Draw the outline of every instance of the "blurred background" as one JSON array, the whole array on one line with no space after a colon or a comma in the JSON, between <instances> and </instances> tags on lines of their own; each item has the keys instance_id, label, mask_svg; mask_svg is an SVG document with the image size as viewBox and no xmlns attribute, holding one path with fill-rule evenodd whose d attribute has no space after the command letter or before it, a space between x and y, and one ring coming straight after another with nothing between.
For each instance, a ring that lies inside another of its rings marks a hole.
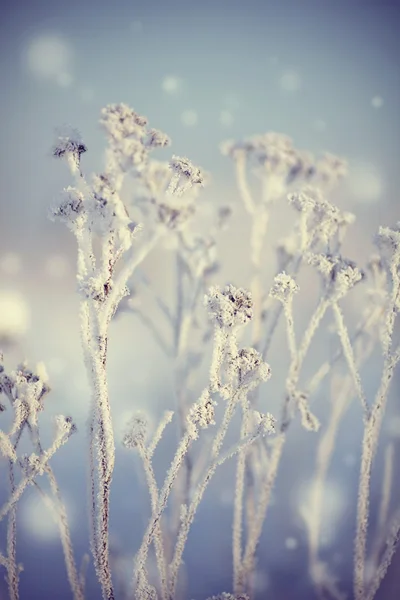
<instances>
[{"instance_id":1,"label":"blurred background","mask_svg":"<svg viewBox=\"0 0 400 600\"><path fill-rule=\"evenodd\" d=\"M1 8L0 44L0 336L14 337L17 343L5 350L5 365L11 369L23 358L46 363L53 391L42 419L45 431L53 414L68 413L77 421L79 432L55 458L54 466L68 509L78 562L88 546L85 470L85 431L89 392L81 357L75 273L75 243L66 228L48 221L47 210L62 188L70 183L66 167L50 157L55 128L66 123L79 129L89 150L82 159L85 173L102 169L105 138L97 123L102 106L123 101L149 118L150 125L166 132L172 139L171 152L188 157L211 173L211 183L201 194L210 204L230 203L235 210L231 231L221 235L222 270L214 280L223 284L229 279L242 286L249 280L248 243L249 225L236 188L231 161L220 154L219 143L228 138L238 139L271 130L291 135L296 146L317 154L326 150L347 158L351 173L335 195L335 202L358 216L346 247L351 256L364 262L372 247L372 237L379 224L392 225L399 219L400 158L400 3L386 0L217 0L123 1L32 0L28 3L9 3ZM306 573L305 533L298 510L312 477L314 440L294 426L275 493L279 500L269 511L260 549L257 583L259 598L286 599L312 598ZM143 326L125 314L113 326L110 343L109 379L118 442L131 408L148 408L157 418L162 410L173 406L171 366ZM210 489L194 525L185 558L190 583L187 597L198 600L231 588L231 521L233 466ZM347 591L351 588L351 562L362 424L357 405L347 413L326 492L325 552ZM18 559L26 567L21 576L21 598L70 598L58 533L37 493L28 489L18 507ZM113 553L129 581L136 544L148 517L148 501L145 486L131 454L119 449L112 493ZM173 288L172 272L164 250L158 248L145 263L159 291ZM400 418L396 414L397 382L383 435L395 444L395 469L399 469ZM378 597L390 598L400 591L400 582L392 568ZM170 461L173 446L166 445L158 466L160 476ZM289 227L282 216L274 220L274 232L286 236ZM0 499L8 497L4 464L0 464ZM279 352L270 360L272 368L284 375ZM90 569L89 598L100 597ZM374 393L378 372L368 374L368 389ZM266 256L266 274L274 273L275 263ZM349 317L359 314L359 305L349 302ZM0 580L0 598L8 598L5 583ZM379 498L381 481L378 477L372 498ZM4 526L0 531L0 551L5 547Z\"/></svg>"}]
</instances>

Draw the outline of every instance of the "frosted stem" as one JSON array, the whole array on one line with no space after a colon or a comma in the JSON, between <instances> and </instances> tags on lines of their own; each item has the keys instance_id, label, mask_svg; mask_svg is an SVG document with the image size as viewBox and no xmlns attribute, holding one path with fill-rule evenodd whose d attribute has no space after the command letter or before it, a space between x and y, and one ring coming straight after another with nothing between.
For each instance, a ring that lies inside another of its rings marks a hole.
<instances>
[{"instance_id":1,"label":"frosted stem","mask_svg":"<svg viewBox=\"0 0 400 600\"><path fill-rule=\"evenodd\" d=\"M155 532L166 506L172 488L177 476L185 455L193 439L190 433L186 432L182 439L180 444L176 452L170 468L165 479L163 486L160 492L156 510L153 513L147 528L138 552L135 558L134 575L134 583L135 591L140 583L141 576L145 568L149 549Z\"/></svg>"},{"instance_id":2,"label":"frosted stem","mask_svg":"<svg viewBox=\"0 0 400 600\"><path fill-rule=\"evenodd\" d=\"M343 349L343 353L345 357L351 374L353 378L355 387L363 409L365 418L368 418L369 409L365 393L363 389L360 375L355 363L355 360L353 350L349 337L347 328L345 324L342 312L338 304L335 301L332 305L332 309L335 317L338 333Z\"/></svg>"},{"instance_id":3,"label":"frosted stem","mask_svg":"<svg viewBox=\"0 0 400 600\"><path fill-rule=\"evenodd\" d=\"M370 415L365 425L363 440L357 508L357 527L355 540L354 561L354 594L355 600L363 600L365 595L365 565L369 515L371 471L383 419L390 383L394 373L394 369L400 358L400 354L398 350L395 354L385 360L383 372L379 389L377 393L375 402L371 410Z\"/></svg>"}]
</instances>

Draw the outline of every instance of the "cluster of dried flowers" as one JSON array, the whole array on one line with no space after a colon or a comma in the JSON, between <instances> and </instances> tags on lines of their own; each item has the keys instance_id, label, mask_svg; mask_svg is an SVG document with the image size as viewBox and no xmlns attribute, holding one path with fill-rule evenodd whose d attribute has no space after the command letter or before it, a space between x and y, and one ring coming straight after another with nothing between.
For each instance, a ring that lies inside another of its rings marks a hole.
<instances>
[{"instance_id":1,"label":"cluster of dried flowers","mask_svg":"<svg viewBox=\"0 0 400 600\"><path fill-rule=\"evenodd\" d=\"M76 238L82 346L92 393L89 411L90 523L92 559L104 600L115 599L109 547L110 490L115 460L113 409L109 399L107 371L108 330L114 317L128 310L140 318L173 362L176 412L167 411L152 435L146 414L135 413L129 423L122 444L140 455L150 496L151 516L132 566L132 596L137 600L173 600L180 597L179 577L188 536L204 492L219 467L232 457L236 458L232 543L232 593L223 593L208 600L249 600L254 597L256 553L291 421L298 415L305 430L320 431L320 421L311 409L312 396L328 376L340 384L326 431L322 431L317 452L316 485L310 510L302 513L308 534L310 578L320 597L343 597L333 567L320 559L319 544L324 483L333 450L326 451L326 439L333 439L351 397L359 397L364 423L354 560L354 599L373 600L399 541L400 517L396 514L384 524L389 534L375 552L373 578L366 579L370 478L391 380L400 355L394 340L396 315L400 306L400 229L380 228L378 235L378 250L364 270L341 255L342 241L355 217L328 202L326 194L347 172L343 160L328 154L318 159L294 147L291 138L275 133L255 136L240 142L226 142L221 150L234 161L239 192L252 221L251 250L252 277L249 290L230 284L222 288L211 283L219 269L217 246L219 233L229 222L231 207L215 209L214 226L205 234L196 228L199 191L209 177L186 158L173 156L168 163L152 159L152 151L170 145L165 133L148 127L147 119L124 104L106 106L100 120L107 135L105 169L88 180L82 172L81 159L87 148L76 130L60 131L52 153L67 162L74 184L65 188L49 216L66 224ZM9 432L0 430L0 451L9 463L10 498L0 509L0 519L8 516L6 554L0 554L0 563L6 570L11 600L18 600L20 566L16 559L16 505L28 485L34 485L58 519L69 581L75 600L85 598L85 577L76 568L65 509L49 461L76 429L70 417L57 417L54 441L46 451L41 446L38 416L49 388L43 366L34 373L23 364L8 375L0 362L0 391L8 400L14 417ZM171 306L155 293L156 305L171 329L169 339L143 309L127 301L132 278L136 274L141 285L151 288L151 282L138 270L147 255L161 239L167 239L175 258L176 302ZM283 316L286 326L289 363L279 419L257 409L262 389L272 374L267 358L279 320ZM266 232L273 204L287 198L297 217L291 235L278 246L276 253L278 269L271 288L264 289L262 278ZM294 305L300 290L297 281L300 268L313 267L322 277L321 296L299 340L294 327ZM328 314L332 315L339 346L334 358L320 366L306 383L301 371L317 331ZM178 420L180 434L174 458L161 486L155 478L153 454L173 416ZM384 359L380 385L374 401L366 399L359 367L368 359L376 345L381 345ZM357 284L368 281L361 318L351 337L347 329L341 303ZM195 382L209 339L213 344L208 383L195 399ZM19 443L24 430L31 437L34 454L19 456ZM228 430L236 415L240 421L240 435L235 444L227 444ZM123 185L128 176L133 180L134 198L128 202L123 197ZM250 347L240 345L246 324L253 323ZM51 497L42 490L36 478L45 474L50 479ZM257 197L249 178L249 167L261 182L261 191ZM149 568L153 546L159 581L153 581ZM345 375L338 375L335 367L342 359L348 367ZM130 217L133 210L139 211L144 227ZM165 514L170 499L177 511ZM209 322L204 322L204 306L208 309ZM217 417L217 406L222 407L222 418ZM204 442L211 430L211 443Z\"/></svg>"}]
</instances>

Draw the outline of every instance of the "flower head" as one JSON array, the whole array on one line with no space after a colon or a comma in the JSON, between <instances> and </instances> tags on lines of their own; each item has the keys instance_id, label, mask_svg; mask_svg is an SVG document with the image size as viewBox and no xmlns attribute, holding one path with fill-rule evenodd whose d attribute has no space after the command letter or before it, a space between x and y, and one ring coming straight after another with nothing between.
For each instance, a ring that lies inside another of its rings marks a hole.
<instances>
[{"instance_id":1,"label":"flower head","mask_svg":"<svg viewBox=\"0 0 400 600\"><path fill-rule=\"evenodd\" d=\"M315 178L320 180L324 183L328 185L334 184L347 175L348 171L348 164L344 159L335 155L326 152L317 162L315 166Z\"/></svg>"},{"instance_id":2,"label":"flower head","mask_svg":"<svg viewBox=\"0 0 400 600\"><path fill-rule=\"evenodd\" d=\"M364 272L359 269L353 261L338 256L334 256L327 254L308 254L308 260L309 264L314 265L321 274L326 285L331 298L335 301L346 295L348 291L352 288L365 277Z\"/></svg>"},{"instance_id":3,"label":"flower head","mask_svg":"<svg viewBox=\"0 0 400 600\"><path fill-rule=\"evenodd\" d=\"M58 437L66 438L65 437L69 438L71 435L77 431L77 428L73 421L71 417L62 415L58 415L55 417L56 431Z\"/></svg>"},{"instance_id":4,"label":"flower head","mask_svg":"<svg viewBox=\"0 0 400 600\"><path fill-rule=\"evenodd\" d=\"M2 346L12 344L19 341L25 334L29 328L30 320L30 314L29 307L23 295L14 290L4 290L0 292L0 343Z\"/></svg>"},{"instance_id":5,"label":"flower head","mask_svg":"<svg viewBox=\"0 0 400 600\"><path fill-rule=\"evenodd\" d=\"M187 418L188 425L192 428L193 435L196 435L197 428L205 429L214 424L215 410L216 402L212 400L211 396L208 390L204 390L198 402L192 405L189 411Z\"/></svg>"},{"instance_id":6,"label":"flower head","mask_svg":"<svg viewBox=\"0 0 400 600\"><path fill-rule=\"evenodd\" d=\"M270 297L274 298L285 304L291 301L294 295L299 292L299 287L292 277L284 272L277 275L274 280L274 284L270 292Z\"/></svg>"},{"instance_id":7,"label":"flower head","mask_svg":"<svg viewBox=\"0 0 400 600\"><path fill-rule=\"evenodd\" d=\"M24 419L29 419L32 424L37 422L38 413L42 411L44 407L43 401L45 396L51 391L48 382L47 374L43 365L37 365L35 372L28 368L27 363L23 363L18 366L16 370L7 375L4 369L0 370L0 391L4 393L10 400L13 404L16 410L21 410L24 415Z\"/></svg>"},{"instance_id":8,"label":"flower head","mask_svg":"<svg viewBox=\"0 0 400 600\"><path fill-rule=\"evenodd\" d=\"M378 233L378 241L391 245L396 251L400 246L400 222L393 228L380 226Z\"/></svg>"},{"instance_id":9,"label":"flower head","mask_svg":"<svg viewBox=\"0 0 400 600\"><path fill-rule=\"evenodd\" d=\"M290 204L298 211L302 214L302 234L305 240L305 245L310 246L312 242L321 242L326 245L335 234L339 234L346 230L347 226L353 223L355 218L353 214L348 212L343 212L338 208L325 199L320 190L311 186L307 186L297 191L288 195L288 199Z\"/></svg>"},{"instance_id":10,"label":"flower head","mask_svg":"<svg viewBox=\"0 0 400 600\"><path fill-rule=\"evenodd\" d=\"M147 145L152 148L159 148L169 146L171 142L170 138L166 134L159 130L155 129L149 129L148 134Z\"/></svg>"},{"instance_id":11,"label":"flower head","mask_svg":"<svg viewBox=\"0 0 400 600\"><path fill-rule=\"evenodd\" d=\"M83 194L76 188L69 186L62 191L60 201L51 208L49 216L53 220L59 220L66 223L69 228L72 229L82 226L87 216L85 211Z\"/></svg>"},{"instance_id":12,"label":"flower head","mask_svg":"<svg viewBox=\"0 0 400 600\"><path fill-rule=\"evenodd\" d=\"M400 222L398 222L396 226L392 228L388 227L380 227L378 233L376 237L376 241L378 245L383 250L381 251L386 251L386 254L390 254L388 261L392 270L398 268L400 261Z\"/></svg>"},{"instance_id":13,"label":"flower head","mask_svg":"<svg viewBox=\"0 0 400 600\"><path fill-rule=\"evenodd\" d=\"M127 105L123 103L111 104L102 109L100 122L110 137L116 141L120 141L124 138L129 138L131 137L142 140L146 134L147 118L140 115Z\"/></svg>"},{"instance_id":14,"label":"flower head","mask_svg":"<svg viewBox=\"0 0 400 600\"><path fill-rule=\"evenodd\" d=\"M53 156L57 158L65 158L67 161L72 172L79 171L80 167L80 158L83 153L87 151L87 147L83 142L80 133L75 129L69 126L65 126L58 130L56 141L52 149Z\"/></svg>"},{"instance_id":15,"label":"flower head","mask_svg":"<svg viewBox=\"0 0 400 600\"><path fill-rule=\"evenodd\" d=\"M143 412L138 411L131 419L128 425L126 433L123 439L123 445L127 448L135 448L144 446L147 439L149 426L147 417Z\"/></svg>"},{"instance_id":16,"label":"flower head","mask_svg":"<svg viewBox=\"0 0 400 600\"><path fill-rule=\"evenodd\" d=\"M200 168L193 165L189 159L184 157L179 157L174 154L169 164L173 174L171 181L168 188L168 193L180 196L186 192L187 190L196 185L204 186L205 177Z\"/></svg>"},{"instance_id":17,"label":"flower head","mask_svg":"<svg viewBox=\"0 0 400 600\"><path fill-rule=\"evenodd\" d=\"M275 433L275 429L276 421L275 417L270 413L263 414L256 410L252 410L252 420L255 425L258 432L262 435Z\"/></svg>"},{"instance_id":18,"label":"flower head","mask_svg":"<svg viewBox=\"0 0 400 600\"><path fill-rule=\"evenodd\" d=\"M237 288L232 285L227 285L222 292L218 286L211 287L208 294L204 297L210 311L211 316L215 320L219 327L224 328L238 327L244 325L252 319L252 309L253 305L251 293L242 288Z\"/></svg>"},{"instance_id":19,"label":"flower head","mask_svg":"<svg viewBox=\"0 0 400 600\"><path fill-rule=\"evenodd\" d=\"M252 347L240 349L237 355L232 358L230 366L231 369L238 374L239 384L243 387L254 387L260 383L269 379L271 375L271 371L269 365L265 362L264 362L261 354Z\"/></svg>"}]
</instances>

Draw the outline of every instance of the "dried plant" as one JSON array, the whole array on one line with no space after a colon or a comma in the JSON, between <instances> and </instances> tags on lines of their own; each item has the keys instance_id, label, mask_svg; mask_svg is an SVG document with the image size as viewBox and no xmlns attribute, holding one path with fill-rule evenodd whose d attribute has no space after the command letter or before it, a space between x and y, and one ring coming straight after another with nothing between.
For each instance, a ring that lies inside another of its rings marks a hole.
<instances>
[{"instance_id":1,"label":"dried plant","mask_svg":"<svg viewBox=\"0 0 400 600\"><path fill-rule=\"evenodd\" d=\"M324 487L341 421L352 399L358 398L364 427L359 484L354 559L354 600L373 600L396 550L400 536L399 509L390 515L394 452L388 447L379 516L379 533L368 552L371 475L390 386L400 353L395 334L396 317L400 304L400 234L398 228L380 228L377 237L378 252L363 269L342 255L342 243L355 217L332 204L326 196L346 173L345 161L328 154L319 159L294 147L290 138L273 132L222 145L222 151L234 161L239 192L252 223L250 246L251 277L244 287L215 285L220 269L217 250L220 233L230 222L231 206L213 208L213 223L205 235L197 225L202 203L199 193L210 177L186 158L174 156L166 163L151 158L154 150L170 145L168 136L148 126L147 119L122 103L104 108L100 120L107 137L104 170L87 180L80 161L88 149L76 129L60 129L52 154L66 162L73 180L50 210L50 218L66 223L77 242L77 275L83 355L91 388L88 422L90 550L104 600L117 597L110 553L110 492L115 462L114 407L110 401L107 368L109 330L113 320L129 311L142 321L172 364L176 404L173 410L167 410L153 433L146 414L136 411L127 425L122 445L139 456L148 489L151 514L135 557L128 598L174 600L185 593L179 579L190 530L207 487L217 471L231 457L236 463L232 526L232 593L224 592L208 600L249 600L255 597L254 580L257 550L292 420L298 418L305 430L318 433L315 484L310 506L301 512L308 538L309 576L318 598L345 598L336 569L319 556ZM0 509L0 519L8 517L6 552L0 555L0 563L6 570L10 599L18 600L21 565L16 562L16 505L29 484L34 486L58 521L69 583L75 600L85 598L85 555L79 575L75 562L67 516L50 460L76 429L70 417L57 417L54 441L46 451L41 444L38 415L50 390L43 365L34 374L24 363L8 375L0 362L0 392L7 397L14 417L9 432L0 430L0 450L8 465L10 497ZM281 318L286 330L288 368L278 417L257 407L267 405L271 346ZM271 285L264 286L264 246L274 205L286 201L293 210L292 233L276 248L277 270ZM174 256L176 293L171 303L158 294L141 265L145 258L162 241ZM295 326L296 304L302 291L298 282L301 269L316 271L321 281L319 298L301 336ZM305 381L304 366L317 333L329 324L337 337L337 352ZM154 454L173 417L177 423L177 443L173 460L160 486L155 475ZM384 358L380 382L374 401L365 392L361 368L377 348ZM342 305L354 288L360 289L361 319L350 335ZM331 392L330 418L322 425L312 405L318 389L328 382ZM144 288L151 293L167 330L129 295L133 284L136 296ZM209 341L213 340L208 382L199 380ZM19 456L19 443L24 430L30 437L35 453ZM228 432L237 417L240 421L239 438L232 443ZM36 479L43 474L49 478L51 495L43 491ZM123 187L129 180L134 196L127 201ZM250 346L243 344L247 325L251 323ZM150 568L153 546L158 579ZM250 173L262 184L257 195ZM373 563L373 575L366 577L367 565ZM142 225L130 217L139 214Z\"/></svg>"}]
</instances>

